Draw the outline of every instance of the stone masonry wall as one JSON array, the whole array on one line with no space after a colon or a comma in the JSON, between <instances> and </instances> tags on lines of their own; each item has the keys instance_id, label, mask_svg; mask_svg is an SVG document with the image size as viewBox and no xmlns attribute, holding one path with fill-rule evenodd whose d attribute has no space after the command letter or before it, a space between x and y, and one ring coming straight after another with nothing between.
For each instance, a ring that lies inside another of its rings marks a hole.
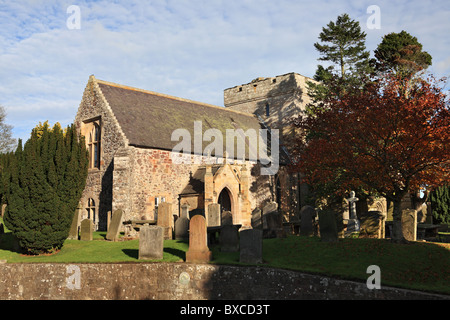
<instances>
[{"instance_id":1,"label":"stone masonry wall","mask_svg":"<svg viewBox=\"0 0 450 320\"><path fill-rule=\"evenodd\" d=\"M88 299L103 300L219 300L268 300L329 299L351 300L356 299L449 299L450 296L429 294L420 292L386 287L369 290L365 283L347 281L283 270L259 267L245 267L176 263L138 263L116 264L58 264L28 263L26 264L2 264L0 270L0 300L84 300Z\"/></svg>"},{"instance_id":2,"label":"stone masonry wall","mask_svg":"<svg viewBox=\"0 0 450 320\"><path fill-rule=\"evenodd\" d=\"M115 160L117 164L114 171L113 209L123 209L125 213L124 220L135 219L154 219L155 197L164 197L165 201L173 204L173 215L179 215L179 195L189 182L191 176L200 166L205 164L206 157L192 155L188 156L190 160L186 163L172 163L172 151L128 147L121 150L116 156ZM252 187L249 200L253 209L269 196L270 192L266 184L257 185L258 176L249 176L250 183ZM229 185L237 184L232 176L228 174ZM221 178L220 185L227 185ZM254 165L248 162L250 168Z\"/></svg>"},{"instance_id":3,"label":"stone masonry wall","mask_svg":"<svg viewBox=\"0 0 450 320\"><path fill-rule=\"evenodd\" d=\"M118 149L127 145L128 143L118 124L113 114L96 83L95 78L91 76L85 89L74 123L80 133L83 128L83 124L95 120L99 120L100 124L100 167L89 169L85 190L80 201L84 213L89 198L93 198L96 204L96 208L99 215L99 221L98 228L101 230L106 230L106 216L108 211L112 210L112 182L113 162L114 154Z\"/></svg>"}]
</instances>

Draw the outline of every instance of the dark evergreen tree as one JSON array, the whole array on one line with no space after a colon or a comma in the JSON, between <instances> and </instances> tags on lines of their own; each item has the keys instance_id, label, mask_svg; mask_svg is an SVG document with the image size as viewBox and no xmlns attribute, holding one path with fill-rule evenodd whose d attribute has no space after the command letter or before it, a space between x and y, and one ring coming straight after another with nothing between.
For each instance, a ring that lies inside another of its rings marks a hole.
<instances>
[{"instance_id":1,"label":"dark evergreen tree","mask_svg":"<svg viewBox=\"0 0 450 320\"><path fill-rule=\"evenodd\" d=\"M441 186L432 191L430 195L431 206L432 208L433 218L439 223L450 224L450 186Z\"/></svg>"},{"instance_id":2,"label":"dark evergreen tree","mask_svg":"<svg viewBox=\"0 0 450 320\"><path fill-rule=\"evenodd\" d=\"M422 51L422 45L416 37L403 30L399 33L390 33L384 36L382 41L374 52L376 59L376 69L380 72L395 72L397 75L408 76L424 69L425 69L432 64L432 56L425 51Z\"/></svg>"},{"instance_id":3,"label":"dark evergreen tree","mask_svg":"<svg viewBox=\"0 0 450 320\"><path fill-rule=\"evenodd\" d=\"M34 129L29 140L25 144L22 151L21 142L9 167L10 192L7 196L8 207L5 216L5 224L18 239L21 247L31 254L37 254L61 248L65 239L67 238L73 216L85 185L88 167L88 156L84 141L77 134L73 126L69 126L64 133L58 123L51 129L45 123L44 126Z\"/></svg>"}]
</instances>

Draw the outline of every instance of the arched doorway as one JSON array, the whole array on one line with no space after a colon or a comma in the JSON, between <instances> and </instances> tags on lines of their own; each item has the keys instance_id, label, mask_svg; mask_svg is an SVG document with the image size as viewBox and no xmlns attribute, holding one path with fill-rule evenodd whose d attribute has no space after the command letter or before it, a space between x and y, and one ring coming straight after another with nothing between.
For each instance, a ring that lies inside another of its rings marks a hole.
<instances>
[{"instance_id":1,"label":"arched doorway","mask_svg":"<svg viewBox=\"0 0 450 320\"><path fill-rule=\"evenodd\" d=\"M233 224L232 217L232 203L230 191L229 191L227 187L223 188L219 195L218 200L218 204L220 204L221 212L221 223L222 225Z\"/></svg>"}]
</instances>

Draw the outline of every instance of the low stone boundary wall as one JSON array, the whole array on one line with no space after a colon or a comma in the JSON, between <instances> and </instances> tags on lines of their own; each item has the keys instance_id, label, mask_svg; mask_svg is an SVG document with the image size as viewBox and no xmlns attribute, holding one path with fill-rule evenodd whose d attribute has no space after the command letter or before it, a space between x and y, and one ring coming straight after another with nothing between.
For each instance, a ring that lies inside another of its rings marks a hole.
<instances>
[{"instance_id":1,"label":"low stone boundary wall","mask_svg":"<svg viewBox=\"0 0 450 320\"><path fill-rule=\"evenodd\" d=\"M25 264L0 264L0 299L29 300L42 299L61 300L76 300L94 299L99 300L124 299L141 300L145 299L158 300L202 300L207 299L254 300L321 299L449 299L450 296L429 294L415 291L384 287L380 289L368 289L365 283L341 280L291 271L261 267L219 266L215 265L180 263L133 263L111 264L66 264L29 263Z\"/></svg>"}]
</instances>

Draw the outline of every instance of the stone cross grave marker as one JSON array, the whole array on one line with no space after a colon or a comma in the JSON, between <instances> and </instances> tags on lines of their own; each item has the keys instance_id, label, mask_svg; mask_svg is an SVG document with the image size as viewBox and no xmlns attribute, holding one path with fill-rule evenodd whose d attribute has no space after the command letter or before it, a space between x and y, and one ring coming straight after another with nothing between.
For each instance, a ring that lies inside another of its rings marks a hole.
<instances>
[{"instance_id":1,"label":"stone cross grave marker","mask_svg":"<svg viewBox=\"0 0 450 320\"><path fill-rule=\"evenodd\" d=\"M213 203L208 205L208 215L207 226L210 227L216 227L221 225L220 208L220 204L216 203Z\"/></svg>"},{"instance_id":2,"label":"stone cross grave marker","mask_svg":"<svg viewBox=\"0 0 450 320\"><path fill-rule=\"evenodd\" d=\"M120 210L115 210L112 215L111 221L107 232L106 239L110 241L116 241L118 238L120 230L121 222L122 224L123 211L119 209Z\"/></svg>"},{"instance_id":3,"label":"stone cross grave marker","mask_svg":"<svg viewBox=\"0 0 450 320\"><path fill-rule=\"evenodd\" d=\"M191 218L190 222L189 235L189 248L186 254L186 262L201 263L205 263L211 260L212 254L207 245L207 234L206 219L200 215L196 215Z\"/></svg>"},{"instance_id":4,"label":"stone cross grave marker","mask_svg":"<svg viewBox=\"0 0 450 320\"><path fill-rule=\"evenodd\" d=\"M239 236L240 242L239 240L240 252L240 262L243 263L255 264L259 264L263 262L262 255L262 249L263 241L262 243L263 234L262 230L252 229L244 229L239 232Z\"/></svg>"},{"instance_id":5,"label":"stone cross grave marker","mask_svg":"<svg viewBox=\"0 0 450 320\"><path fill-rule=\"evenodd\" d=\"M89 241L93 240L93 224L92 220L88 219L85 219L81 221L80 236L80 240L85 241Z\"/></svg>"},{"instance_id":6,"label":"stone cross grave marker","mask_svg":"<svg viewBox=\"0 0 450 320\"><path fill-rule=\"evenodd\" d=\"M319 221L320 237L322 241L327 242L337 242L338 240L338 234L335 213L333 212L328 210L326 211L320 211L319 214Z\"/></svg>"},{"instance_id":7,"label":"stone cross grave marker","mask_svg":"<svg viewBox=\"0 0 450 320\"><path fill-rule=\"evenodd\" d=\"M302 207L300 211L300 235L309 236L314 235L313 220L316 216L316 212L314 208L311 206L307 205L303 207Z\"/></svg>"},{"instance_id":8,"label":"stone cross grave marker","mask_svg":"<svg viewBox=\"0 0 450 320\"><path fill-rule=\"evenodd\" d=\"M347 227L347 232L356 232L360 230L360 222L357 217L356 212L356 202L360 199L356 197L354 191L350 191L350 198L345 199L349 202L350 219L349 217Z\"/></svg>"},{"instance_id":9,"label":"stone cross grave marker","mask_svg":"<svg viewBox=\"0 0 450 320\"><path fill-rule=\"evenodd\" d=\"M164 240L163 235L164 227L144 225L140 228L139 239L139 259L162 259L163 257Z\"/></svg>"},{"instance_id":10,"label":"stone cross grave marker","mask_svg":"<svg viewBox=\"0 0 450 320\"><path fill-rule=\"evenodd\" d=\"M172 204L167 202L163 202L159 204L158 209L157 225L163 227L164 229L164 240L172 239L173 225L174 225L173 221Z\"/></svg>"}]
</instances>

